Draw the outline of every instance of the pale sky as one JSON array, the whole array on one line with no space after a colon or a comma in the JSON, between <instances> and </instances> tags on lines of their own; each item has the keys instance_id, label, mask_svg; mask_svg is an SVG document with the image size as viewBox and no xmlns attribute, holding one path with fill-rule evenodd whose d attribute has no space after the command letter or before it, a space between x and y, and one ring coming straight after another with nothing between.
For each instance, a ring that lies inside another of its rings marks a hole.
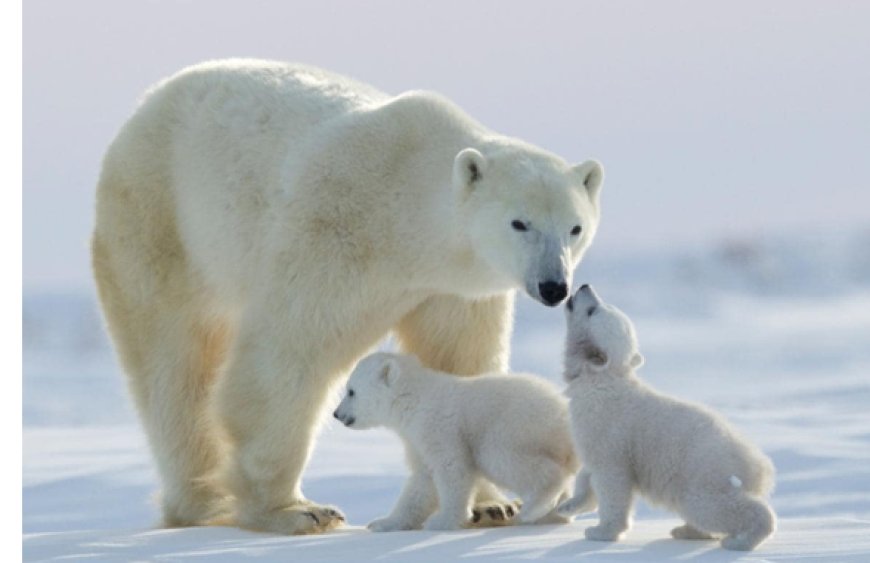
<instances>
[{"instance_id":1,"label":"pale sky","mask_svg":"<svg viewBox=\"0 0 870 563\"><path fill-rule=\"evenodd\" d=\"M304 62L346 74L391 93L422 88L442 92L491 129L527 140L575 162L596 156L606 166L602 224L591 252L598 254L761 235L870 226L870 2L643 2L368 1L364 2L163 1L27 0L24 4L23 128L24 240L23 282L26 289L79 288L90 284L87 243L93 219L93 194L102 153L147 86L187 65L207 59L244 56Z\"/></svg>"}]
</instances>

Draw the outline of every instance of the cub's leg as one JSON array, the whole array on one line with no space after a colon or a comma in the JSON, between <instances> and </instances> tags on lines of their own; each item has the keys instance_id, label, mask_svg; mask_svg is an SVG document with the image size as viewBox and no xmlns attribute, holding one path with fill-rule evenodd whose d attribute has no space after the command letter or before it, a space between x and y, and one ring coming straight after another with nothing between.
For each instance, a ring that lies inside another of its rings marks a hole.
<instances>
[{"instance_id":1,"label":"cub's leg","mask_svg":"<svg viewBox=\"0 0 870 563\"><path fill-rule=\"evenodd\" d=\"M594 471L591 476L591 484L598 499L599 525L586 528L585 535L587 539L599 541L616 541L630 526L631 509L633 501L633 484L628 469L617 465L604 465L608 469Z\"/></svg>"},{"instance_id":2,"label":"cub's leg","mask_svg":"<svg viewBox=\"0 0 870 563\"><path fill-rule=\"evenodd\" d=\"M588 469L584 468L578 474L576 479L573 497L560 504L557 511L564 516L572 516L583 513L594 511L596 507L597 501L594 491L591 485L591 474Z\"/></svg>"},{"instance_id":3,"label":"cub's leg","mask_svg":"<svg viewBox=\"0 0 870 563\"><path fill-rule=\"evenodd\" d=\"M421 528L424 522L436 509L438 505L438 499L433 480L429 472L424 469L422 463L416 451L406 444L406 453L409 466L419 468L407 479L400 497L392 511L388 516L375 520L368 524L368 529L374 532L382 532L417 529Z\"/></svg>"},{"instance_id":4,"label":"cub's leg","mask_svg":"<svg viewBox=\"0 0 870 563\"><path fill-rule=\"evenodd\" d=\"M472 516L470 505L475 480L472 469L460 455L440 455L438 460L434 460L432 472L433 479L438 496L438 510L428 518L424 524L424 529L431 530L453 530L465 527L468 523ZM447 454L442 449L441 454Z\"/></svg>"},{"instance_id":5,"label":"cub's leg","mask_svg":"<svg viewBox=\"0 0 870 563\"><path fill-rule=\"evenodd\" d=\"M557 503L567 487L569 482L562 467L554 461L545 458L538 461L531 472L524 476L526 481L519 490L523 500L523 506L519 516L524 524L536 523L554 510Z\"/></svg>"}]
</instances>

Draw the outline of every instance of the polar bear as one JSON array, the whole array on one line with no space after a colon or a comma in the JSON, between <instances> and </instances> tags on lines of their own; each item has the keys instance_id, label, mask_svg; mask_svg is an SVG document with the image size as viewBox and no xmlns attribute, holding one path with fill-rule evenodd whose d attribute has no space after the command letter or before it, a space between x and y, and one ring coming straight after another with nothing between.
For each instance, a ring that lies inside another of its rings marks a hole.
<instances>
[{"instance_id":1,"label":"polar bear","mask_svg":"<svg viewBox=\"0 0 870 563\"><path fill-rule=\"evenodd\" d=\"M525 524L566 522L570 519L555 513L557 502L569 498L579 465L571 440L567 401L554 386L537 377L521 374L486 374L471 378L461 378L424 367L414 356L378 352L362 360L350 376L345 395L334 414L346 427L361 429L383 426L397 432L403 441L418 452L429 479L415 484L416 490L403 498L390 515L371 523L369 527L373 532L410 529L451 530L465 526L471 518L471 495L476 481L484 478L519 494L523 502L518 519Z\"/></svg>"},{"instance_id":2,"label":"polar bear","mask_svg":"<svg viewBox=\"0 0 870 563\"><path fill-rule=\"evenodd\" d=\"M634 371L643 364L632 323L621 311L603 302L589 285L583 285L566 304L568 331L565 360L565 375L577 450L585 464L576 481L575 496L558 507L564 516L593 509L597 500L600 524L586 529L586 539L613 541L629 528L633 491L638 491L652 501L678 513L687 523L670 532L677 539L712 539L714 534L725 534L721 546L734 550L752 550L775 529L775 516L765 499L773 487L774 469L772 462L757 448L737 433L723 418L704 407L661 395L639 380Z\"/></svg>"},{"instance_id":3,"label":"polar bear","mask_svg":"<svg viewBox=\"0 0 870 563\"><path fill-rule=\"evenodd\" d=\"M341 524L341 513L305 499L300 482L328 398L356 361L392 331L403 349L434 368L462 375L501 370L507 367L514 290L520 288L545 305L554 306L566 299L572 272L593 239L598 225L602 167L592 159L576 166L524 142L490 132L441 96L417 91L391 97L363 84L311 67L253 60L228 60L192 66L154 87L108 148L98 185L92 262L101 304L161 476L163 521L172 527L226 521L251 529L281 533L315 533ZM482 485L476 499L489 504L505 500L493 486Z\"/></svg>"}]
</instances>

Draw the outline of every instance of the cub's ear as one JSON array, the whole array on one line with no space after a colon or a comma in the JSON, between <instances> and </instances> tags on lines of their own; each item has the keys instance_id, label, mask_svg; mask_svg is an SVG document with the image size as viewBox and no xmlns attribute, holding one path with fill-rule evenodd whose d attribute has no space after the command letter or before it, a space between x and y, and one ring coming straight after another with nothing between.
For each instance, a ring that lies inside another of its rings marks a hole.
<instances>
[{"instance_id":1,"label":"cub's ear","mask_svg":"<svg viewBox=\"0 0 870 563\"><path fill-rule=\"evenodd\" d=\"M592 159L575 166L572 169L576 175L580 177L582 183L586 190L591 201L597 205L604 177L603 166L596 160Z\"/></svg>"},{"instance_id":2,"label":"cub's ear","mask_svg":"<svg viewBox=\"0 0 870 563\"><path fill-rule=\"evenodd\" d=\"M458 153L454 160L453 173L453 180L454 188L465 194L471 192L486 172L487 160L485 156L477 150L473 148L466 148Z\"/></svg>"},{"instance_id":3,"label":"cub's ear","mask_svg":"<svg viewBox=\"0 0 870 563\"><path fill-rule=\"evenodd\" d=\"M388 387L392 386L398 378L400 374L400 368L397 361L394 359L387 359L381 367L378 378L379 382Z\"/></svg>"},{"instance_id":4,"label":"cub's ear","mask_svg":"<svg viewBox=\"0 0 870 563\"><path fill-rule=\"evenodd\" d=\"M600 369L606 368L609 363L609 359L605 351L592 343L584 345L583 350L583 356L585 360L595 368Z\"/></svg>"},{"instance_id":5,"label":"cub's ear","mask_svg":"<svg viewBox=\"0 0 870 563\"><path fill-rule=\"evenodd\" d=\"M632 357L630 361L630 368L635 369L640 368L644 363L644 357L639 353L635 353Z\"/></svg>"}]
</instances>

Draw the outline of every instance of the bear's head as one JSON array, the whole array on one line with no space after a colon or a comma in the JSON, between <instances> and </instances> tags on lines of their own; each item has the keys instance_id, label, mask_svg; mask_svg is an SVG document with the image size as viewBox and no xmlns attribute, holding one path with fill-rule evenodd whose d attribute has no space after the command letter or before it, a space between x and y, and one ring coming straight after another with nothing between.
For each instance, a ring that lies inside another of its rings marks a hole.
<instances>
[{"instance_id":1,"label":"bear's head","mask_svg":"<svg viewBox=\"0 0 870 563\"><path fill-rule=\"evenodd\" d=\"M402 372L420 365L416 357L382 352L377 352L361 360L354 369L347 383L344 397L332 415L348 427L356 429L366 429L384 425L388 423L393 402L402 376Z\"/></svg>"},{"instance_id":2,"label":"bear's head","mask_svg":"<svg viewBox=\"0 0 870 563\"><path fill-rule=\"evenodd\" d=\"M589 285L582 285L566 304L567 327L567 339L565 355L565 380L569 382L584 374L604 372L619 374L629 373L643 364L644 360L638 349L638 343L634 327L628 316L615 307L604 302Z\"/></svg>"},{"instance_id":3,"label":"bear's head","mask_svg":"<svg viewBox=\"0 0 870 563\"><path fill-rule=\"evenodd\" d=\"M454 159L453 186L459 195L461 214L474 252L486 262L493 274L497 286L509 288L522 287L534 299L548 306L555 306L567 297L573 272L595 235L600 217L599 197L603 179L603 169L597 161L591 160L572 166L552 155L525 145L505 143L484 146L482 152L474 148L463 149Z\"/></svg>"}]
</instances>

